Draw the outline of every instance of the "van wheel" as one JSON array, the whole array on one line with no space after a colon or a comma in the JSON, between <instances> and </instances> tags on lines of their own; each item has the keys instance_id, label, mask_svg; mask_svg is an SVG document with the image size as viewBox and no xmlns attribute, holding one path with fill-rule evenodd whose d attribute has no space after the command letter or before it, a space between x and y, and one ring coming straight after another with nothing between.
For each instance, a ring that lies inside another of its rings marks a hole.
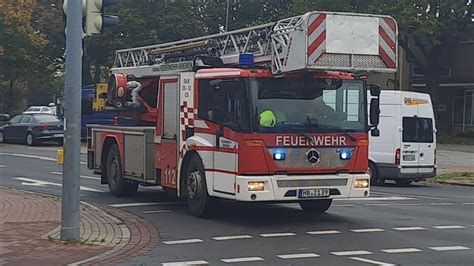
<instances>
[{"instance_id":1,"label":"van wheel","mask_svg":"<svg viewBox=\"0 0 474 266\"><path fill-rule=\"evenodd\" d=\"M408 185L412 183L413 181L409 179L395 179L396 184L401 185L407 186Z\"/></svg>"},{"instance_id":2,"label":"van wheel","mask_svg":"<svg viewBox=\"0 0 474 266\"><path fill-rule=\"evenodd\" d=\"M136 193L138 188L138 182L133 181L124 179L122 170L121 159L119 151L117 144L113 144L110 148L107 156L106 171L106 177L108 182L109 188L112 194L119 197L132 195Z\"/></svg>"},{"instance_id":3,"label":"van wheel","mask_svg":"<svg viewBox=\"0 0 474 266\"><path fill-rule=\"evenodd\" d=\"M185 181L186 195L188 206L192 215L198 217L208 217L212 211L214 203L214 199L209 196L207 191L207 187L205 175L204 168L201 161L199 157L195 155L192 155L186 168L185 177Z\"/></svg>"},{"instance_id":4,"label":"van wheel","mask_svg":"<svg viewBox=\"0 0 474 266\"><path fill-rule=\"evenodd\" d=\"M370 184L373 185L380 185L384 183L384 179L380 179L379 175L378 170L374 163L370 162L369 163L368 172L370 180Z\"/></svg>"},{"instance_id":5,"label":"van wheel","mask_svg":"<svg viewBox=\"0 0 474 266\"><path fill-rule=\"evenodd\" d=\"M320 200L312 200L300 201L299 204L301 208L305 211L311 212L322 213L327 211L331 205L332 203L332 199L324 199Z\"/></svg>"}]
</instances>

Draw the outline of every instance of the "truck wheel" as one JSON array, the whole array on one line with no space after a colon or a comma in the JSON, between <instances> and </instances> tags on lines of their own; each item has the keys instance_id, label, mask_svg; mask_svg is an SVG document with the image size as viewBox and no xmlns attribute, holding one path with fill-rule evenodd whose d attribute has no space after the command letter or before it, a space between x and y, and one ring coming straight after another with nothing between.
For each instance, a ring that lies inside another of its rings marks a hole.
<instances>
[{"instance_id":1,"label":"truck wheel","mask_svg":"<svg viewBox=\"0 0 474 266\"><path fill-rule=\"evenodd\" d=\"M133 181L124 179L123 175L122 170L121 160L119 150L117 144L113 144L110 148L107 156L106 171L106 175L110 191L113 195L121 197L124 196L129 196L137 192L138 186L138 182Z\"/></svg>"},{"instance_id":2,"label":"truck wheel","mask_svg":"<svg viewBox=\"0 0 474 266\"><path fill-rule=\"evenodd\" d=\"M186 195L188 206L192 215L198 217L206 217L210 214L212 207L213 203L213 199L208 195L206 182L204 169L201 161L199 157L195 155L193 155L186 167L185 177Z\"/></svg>"},{"instance_id":3,"label":"truck wheel","mask_svg":"<svg viewBox=\"0 0 474 266\"><path fill-rule=\"evenodd\" d=\"M409 179L395 179L396 184L406 186L412 183L413 181Z\"/></svg>"},{"instance_id":4,"label":"truck wheel","mask_svg":"<svg viewBox=\"0 0 474 266\"><path fill-rule=\"evenodd\" d=\"M374 186L375 185L380 185L384 184L385 181L379 177L378 169L377 168L374 163L370 162L369 163L369 167L367 172L368 172L370 180L370 185Z\"/></svg>"},{"instance_id":5,"label":"truck wheel","mask_svg":"<svg viewBox=\"0 0 474 266\"><path fill-rule=\"evenodd\" d=\"M28 146L32 146L36 145L36 142L34 137L31 133L27 133L25 140L25 142Z\"/></svg>"},{"instance_id":6,"label":"truck wheel","mask_svg":"<svg viewBox=\"0 0 474 266\"><path fill-rule=\"evenodd\" d=\"M299 203L301 208L305 211L321 213L325 212L328 210L332 203L332 199L324 199L322 200L312 200L300 201Z\"/></svg>"}]
</instances>

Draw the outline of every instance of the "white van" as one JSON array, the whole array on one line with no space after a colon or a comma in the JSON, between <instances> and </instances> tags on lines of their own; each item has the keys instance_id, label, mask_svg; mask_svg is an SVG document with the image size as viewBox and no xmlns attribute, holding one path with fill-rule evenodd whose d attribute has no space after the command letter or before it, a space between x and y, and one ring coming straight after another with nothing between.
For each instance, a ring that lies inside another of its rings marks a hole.
<instances>
[{"instance_id":1,"label":"white van","mask_svg":"<svg viewBox=\"0 0 474 266\"><path fill-rule=\"evenodd\" d=\"M382 183L386 180L394 180L396 183L406 185L412 182L436 176L436 134L434 114L431 99L429 94L406 91L394 91L382 90L380 97L380 122L378 127L380 131L380 136L371 136L369 140L369 172L372 184Z\"/></svg>"}]
</instances>

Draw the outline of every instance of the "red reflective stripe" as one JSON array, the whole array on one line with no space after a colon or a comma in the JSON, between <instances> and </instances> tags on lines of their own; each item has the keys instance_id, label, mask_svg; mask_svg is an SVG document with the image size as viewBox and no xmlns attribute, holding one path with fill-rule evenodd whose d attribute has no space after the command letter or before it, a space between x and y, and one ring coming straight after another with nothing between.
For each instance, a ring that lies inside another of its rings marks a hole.
<instances>
[{"instance_id":1,"label":"red reflective stripe","mask_svg":"<svg viewBox=\"0 0 474 266\"><path fill-rule=\"evenodd\" d=\"M324 20L325 20L326 16L325 14L320 14L310 25L308 28L308 36L312 34L321 24Z\"/></svg>"},{"instance_id":2,"label":"red reflective stripe","mask_svg":"<svg viewBox=\"0 0 474 266\"><path fill-rule=\"evenodd\" d=\"M380 56L387 66L391 68L395 68L396 66L395 62L392 59L382 48L383 47L379 47L379 52Z\"/></svg>"},{"instance_id":3,"label":"red reflective stripe","mask_svg":"<svg viewBox=\"0 0 474 266\"><path fill-rule=\"evenodd\" d=\"M324 30L317 38L308 48L307 56L309 56L325 41L326 37L326 30Z\"/></svg>"},{"instance_id":4,"label":"red reflective stripe","mask_svg":"<svg viewBox=\"0 0 474 266\"><path fill-rule=\"evenodd\" d=\"M237 149L229 148L225 148L221 147L221 148L212 147L194 146L192 148L197 151L210 151L226 153L237 153L236 150Z\"/></svg>"},{"instance_id":5,"label":"red reflective stripe","mask_svg":"<svg viewBox=\"0 0 474 266\"><path fill-rule=\"evenodd\" d=\"M379 26L379 33L381 37L393 51L394 53L396 49L396 45L394 41L394 40L391 39L385 31L382 26Z\"/></svg>"},{"instance_id":6,"label":"red reflective stripe","mask_svg":"<svg viewBox=\"0 0 474 266\"><path fill-rule=\"evenodd\" d=\"M394 33L396 30L396 24L394 20L390 18L383 18L383 19L385 22L390 28Z\"/></svg>"},{"instance_id":7,"label":"red reflective stripe","mask_svg":"<svg viewBox=\"0 0 474 266\"><path fill-rule=\"evenodd\" d=\"M214 172L224 173L229 174L235 174L233 175L237 174L237 172L224 170L218 169L205 169L205 171Z\"/></svg>"}]
</instances>

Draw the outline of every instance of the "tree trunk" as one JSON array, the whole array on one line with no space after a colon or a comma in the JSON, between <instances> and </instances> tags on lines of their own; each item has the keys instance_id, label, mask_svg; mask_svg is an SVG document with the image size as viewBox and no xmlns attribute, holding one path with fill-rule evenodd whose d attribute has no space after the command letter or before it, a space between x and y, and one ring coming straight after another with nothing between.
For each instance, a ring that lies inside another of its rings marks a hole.
<instances>
[{"instance_id":1,"label":"tree trunk","mask_svg":"<svg viewBox=\"0 0 474 266\"><path fill-rule=\"evenodd\" d=\"M8 113L12 113L14 111L13 109L14 103L13 105L14 98L13 96L15 79L10 79L9 82L9 86L7 92L7 93L5 96L5 109Z\"/></svg>"}]
</instances>

